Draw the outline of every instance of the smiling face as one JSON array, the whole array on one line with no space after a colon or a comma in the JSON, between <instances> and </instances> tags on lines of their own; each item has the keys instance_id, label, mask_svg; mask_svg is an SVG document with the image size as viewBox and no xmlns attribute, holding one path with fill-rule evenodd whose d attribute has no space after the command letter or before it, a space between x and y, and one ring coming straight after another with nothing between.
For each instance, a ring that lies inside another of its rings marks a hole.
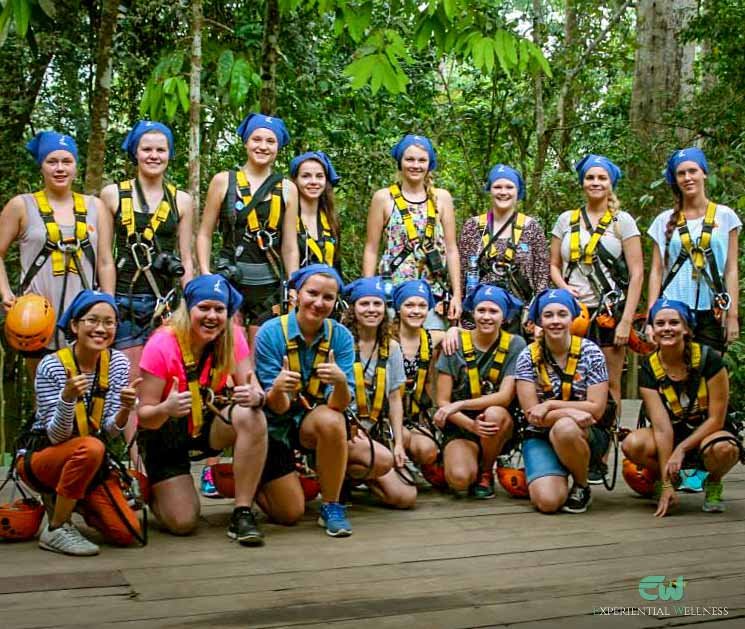
<instances>
[{"instance_id":1,"label":"smiling face","mask_svg":"<svg viewBox=\"0 0 745 629\"><path fill-rule=\"evenodd\" d=\"M412 328L422 328L427 315L429 307L428 301L424 298L414 296L406 299L401 305L399 313L400 319L404 324Z\"/></svg>"},{"instance_id":2,"label":"smiling face","mask_svg":"<svg viewBox=\"0 0 745 629\"><path fill-rule=\"evenodd\" d=\"M495 302L487 301L481 301L475 308L473 312L474 322L478 331L483 334L490 335L496 333L500 330L503 320L503 313L501 309Z\"/></svg>"},{"instance_id":3,"label":"smiling face","mask_svg":"<svg viewBox=\"0 0 745 629\"><path fill-rule=\"evenodd\" d=\"M226 305L222 302L217 300L204 300L199 302L189 310L191 323L192 337L194 340L205 344L214 341L225 330L228 318Z\"/></svg>"},{"instance_id":4,"label":"smiling face","mask_svg":"<svg viewBox=\"0 0 745 629\"><path fill-rule=\"evenodd\" d=\"M706 175L697 163L693 161L684 161L677 166L675 173L677 185L685 197L694 198L704 193L704 187Z\"/></svg>"},{"instance_id":5,"label":"smiling face","mask_svg":"<svg viewBox=\"0 0 745 629\"><path fill-rule=\"evenodd\" d=\"M271 130L264 128L256 128L245 142L248 160L258 167L270 166L276 159L279 148L277 137Z\"/></svg>"},{"instance_id":6,"label":"smiling face","mask_svg":"<svg viewBox=\"0 0 745 629\"><path fill-rule=\"evenodd\" d=\"M115 336L117 323L116 312L110 304L102 302L93 305L89 310L70 323L71 329L77 340L79 347L90 351L102 351L112 344Z\"/></svg>"},{"instance_id":7,"label":"smiling face","mask_svg":"<svg viewBox=\"0 0 745 629\"><path fill-rule=\"evenodd\" d=\"M385 304L384 300L377 297L366 296L360 298L354 302L354 313L358 326L375 329L382 323L386 313Z\"/></svg>"},{"instance_id":8,"label":"smiling face","mask_svg":"<svg viewBox=\"0 0 745 629\"><path fill-rule=\"evenodd\" d=\"M402 155L400 168L404 179L412 183L416 183L423 182L429 170L429 157L428 153L425 149L415 145L408 146Z\"/></svg>"},{"instance_id":9,"label":"smiling face","mask_svg":"<svg viewBox=\"0 0 745 629\"><path fill-rule=\"evenodd\" d=\"M149 132L142 135L138 144L136 152L136 156L138 171L143 174L150 177L155 177L163 175L168 167L169 159L169 146L167 137L162 132Z\"/></svg>"},{"instance_id":10,"label":"smiling face","mask_svg":"<svg viewBox=\"0 0 745 629\"><path fill-rule=\"evenodd\" d=\"M338 284L333 277L322 274L314 274L307 279L298 291L297 298L297 317L301 327L307 325L313 329L318 329L326 318L330 316L336 303L338 292Z\"/></svg>"},{"instance_id":11,"label":"smiling face","mask_svg":"<svg viewBox=\"0 0 745 629\"><path fill-rule=\"evenodd\" d=\"M603 167L596 166L589 169L585 174L583 181L583 189L588 201L599 201L607 199L612 191L612 184L611 179L607 171Z\"/></svg>"},{"instance_id":12,"label":"smiling face","mask_svg":"<svg viewBox=\"0 0 745 629\"><path fill-rule=\"evenodd\" d=\"M553 303L548 305L541 311L540 324L547 338L559 339L569 334L570 329L573 319L572 314L566 306L557 303Z\"/></svg>"},{"instance_id":13,"label":"smiling face","mask_svg":"<svg viewBox=\"0 0 745 629\"><path fill-rule=\"evenodd\" d=\"M654 339L660 347L670 347L680 344L682 345L686 337L691 335L691 331L679 312L670 308L663 308L656 314L652 324Z\"/></svg>"},{"instance_id":14,"label":"smiling face","mask_svg":"<svg viewBox=\"0 0 745 629\"><path fill-rule=\"evenodd\" d=\"M327 178L323 167L317 160L309 159L299 165L295 181L300 197L306 200L315 200L320 198L326 187Z\"/></svg>"},{"instance_id":15,"label":"smiling face","mask_svg":"<svg viewBox=\"0 0 745 629\"><path fill-rule=\"evenodd\" d=\"M513 209L517 203L518 188L512 181L505 179L496 179L490 187L490 191L492 199L492 204L495 209L505 211Z\"/></svg>"},{"instance_id":16,"label":"smiling face","mask_svg":"<svg viewBox=\"0 0 745 629\"><path fill-rule=\"evenodd\" d=\"M56 150L51 152L46 156L41 164L41 172L46 187L52 190L62 192L70 189L77 174L77 168L75 159L71 153L65 150Z\"/></svg>"}]
</instances>

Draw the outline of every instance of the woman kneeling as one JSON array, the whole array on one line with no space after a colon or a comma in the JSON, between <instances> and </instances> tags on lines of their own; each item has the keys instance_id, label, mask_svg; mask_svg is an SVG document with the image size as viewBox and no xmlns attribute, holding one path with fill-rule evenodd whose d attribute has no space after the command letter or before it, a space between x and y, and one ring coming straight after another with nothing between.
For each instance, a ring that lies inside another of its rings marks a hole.
<instances>
[{"instance_id":1,"label":"woman kneeling","mask_svg":"<svg viewBox=\"0 0 745 629\"><path fill-rule=\"evenodd\" d=\"M721 497L723 487L722 478L737 462L742 449L725 419L729 397L729 383L727 371L719 354L711 348L691 341L696 317L685 303L674 300L658 299L650 310L651 323L658 350L646 358L641 369L640 388L645 412L653 425L633 431L622 443L625 456L636 464L646 467L659 478L656 487L659 498L656 516L664 517L676 500L674 479L678 479L682 468L705 469L709 473L704 482L705 496L703 512L723 512L725 507Z\"/></svg>"}]
</instances>

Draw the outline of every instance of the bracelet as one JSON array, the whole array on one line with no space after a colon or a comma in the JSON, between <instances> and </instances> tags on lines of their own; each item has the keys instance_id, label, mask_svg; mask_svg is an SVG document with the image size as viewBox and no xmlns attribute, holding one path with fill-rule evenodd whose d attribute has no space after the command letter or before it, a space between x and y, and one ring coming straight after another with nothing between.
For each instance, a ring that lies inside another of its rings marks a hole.
<instances>
[{"instance_id":1,"label":"bracelet","mask_svg":"<svg viewBox=\"0 0 745 629\"><path fill-rule=\"evenodd\" d=\"M266 394L262 390L261 394L260 401L257 403L251 406L251 408L262 408L265 406L266 402Z\"/></svg>"},{"instance_id":2,"label":"bracelet","mask_svg":"<svg viewBox=\"0 0 745 629\"><path fill-rule=\"evenodd\" d=\"M662 482L662 488L665 489L674 489L674 487L673 483L669 480Z\"/></svg>"}]
</instances>

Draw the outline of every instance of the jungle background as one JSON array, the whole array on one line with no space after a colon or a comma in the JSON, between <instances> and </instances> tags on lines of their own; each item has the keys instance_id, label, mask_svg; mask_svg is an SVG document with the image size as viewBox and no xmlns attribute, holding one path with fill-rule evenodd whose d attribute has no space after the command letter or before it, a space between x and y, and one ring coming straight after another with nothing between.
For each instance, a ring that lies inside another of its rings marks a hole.
<instances>
[{"instance_id":1,"label":"jungle background","mask_svg":"<svg viewBox=\"0 0 745 629\"><path fill-rule=\"evenodd\" d=\"M661 173L672 150L695 143L705 149L712 169L707 183L710 197L741 212L745 207L745 4L740 0L500 0L234 0L0 0L0 202L39 186L38 169L23 145L37 131L52 129L72 134L79 146L79 189L95 194L106 183L131 175L131 167L119 146L131 124L144 117L168 123L175 131L177 153L169 168L170 179L193 194L201 206L211 175L242 163L245 152L234 128L250 110L282 116L291 132L292 142L279 154L278 167L285 170L293 155L310 149L327 151L342 179L336 191L342 226L343 266L348 279L359 273L368 203L375 189L393 180L396 166L387 151L402 134L412 132L431 136L439 154L435 182L453 193L459 222L489 206L482 188L489 166L502 161L521 170L527 185L526 211L539 218L548 232L556 215L582 200L572 165L588 151L609 155L625 172L617 191L623 207L637 218L642 233L660 210L672 205L672 196ZM29 386L16 358L5 348L3 392L11 427L30 410L17 399ZM734 406L741 408L745 394L745 342L729 347ZM19 273L15 249L6 262L13 278ZM7 451L12 428L6 430L0 451Z\"/></svg>"}]
</instances>

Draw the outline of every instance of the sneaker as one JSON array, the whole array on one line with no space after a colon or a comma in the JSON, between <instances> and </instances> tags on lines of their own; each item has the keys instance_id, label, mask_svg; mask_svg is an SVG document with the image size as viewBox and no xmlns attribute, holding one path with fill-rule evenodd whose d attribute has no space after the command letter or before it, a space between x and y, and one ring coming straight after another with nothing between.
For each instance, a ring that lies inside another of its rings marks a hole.
<instances>
[{"instance_id":1,"label":"sneaker","mask_svg":"<svg viewBox=\"0 0 745 629\"><path fill-rule=\"evenodd\" d=\"M221 495L214 485L214 483L211 466L205 466L202 471L201 475L200 488L201 493L204 497L213 498L219 498Z\"/></svg>"},{"instance_id":2,"label":"sneaker","mask_svg":"<svg viewBox=\"0 0 745 629\"><path fill-rule=\"evenodd\" d=\"M39 546L43 549L68 555L77 556L90 556L97 555L101 552L99 546L88 540L70 522L66 522L54 530L50 530L49 525L45 526L41 534L39 542Z\"/></svg>"},{"instance_id":3,"label":"sneaker","mask_svg":"<svg viewBox=\"0 0 745 629\"><path fill-rule=\"evenodd\" d=\"M588 483L591 485L602 485L608 470L607 464L602 461L591 463L588 473Z\"/></svg>"},{"instance_id":4,"label":"sneaker","mask_svg":"<svg viewBox=\"0 0 745 629\"><path fill-rule=\"evenodd\" d=\"M239 542L241 545L250 546L259 546L264 544L264 535L259 529L256 522L255 517L250 507L236 507L233 511L227 533L228 537Z\"/></svg>"},{"instance_id":5,"label":"sneaker","mask_svg":"<svg viewBox=\"0 0 745 629\"><path fill-rule=\"evenodd\" d=\"M327 535L334 537L346 537L352 535L352 530L351 525L346 516L346 506L336 502L322 503L318 521L318 525L326 528Z\"/></svg>"},{"instance_id":6,"label":"sneaker","mask_svg":"<svg viewBox=\"0 0 745 629\"><path fill-rule=\"evenodd\" d=\"M709 473L702 470L689 469L691 470L682 470L679 472L680 480L679 490L689 493L699 493L703 491L704 482Z\"/></svg>"},{"instance_id":7,"label":"sneaker","mask_svg":"<svg viewBox=\"0 0 745 629\"><path fill-rule=\"evenodd\" d=\"M471 488L471 496L477 499L490 499L495 497L494 484L494 476L492 472L487 470L481 472L480 476L476 482Z\"/></svg>"},{"instance_id":8,"label":"sneaker","mask_svg":"<svg viewBox=\"0 0 745 629\"><path fill-rule=\"evenodd\" d=\"M566 502L562 508L562 511L572 513L581 513L585 512L591 503L591 493L589 485L586 487L582 487L575 482L570 491Z\"/></svg>"},{"instance_id":9,"label":"sneaker","mask_svg":"<svg viewBox=\"0 0 745 629\"><path fill-rule=\"evenodd\" d=\"M726 508L725 504L722 500L723 484L721 480L716 482L712 481L707 477L703 484L705 495L702 511L710 513L719 513L724 512Z\"/></svg>"}]
</instances>

